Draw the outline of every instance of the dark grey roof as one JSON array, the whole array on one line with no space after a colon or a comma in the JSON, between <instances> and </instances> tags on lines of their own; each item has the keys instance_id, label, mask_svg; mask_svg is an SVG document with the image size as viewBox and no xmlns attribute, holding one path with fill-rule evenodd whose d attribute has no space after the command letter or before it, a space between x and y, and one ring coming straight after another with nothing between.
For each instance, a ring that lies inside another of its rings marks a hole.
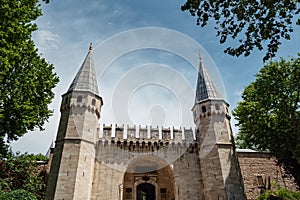
<instances>
[{"instance_id":1,"label":"dark grey roof","mask_svg":"<svg viewBox=\"0 0 300 200\"><path fill-rule=\"evenodd\" d=\"M202 61L202 59L200 56L200 63L199 68L197 85L196 90L196 96L195 101L196 103L210 99L222 99L222 98L216 87L213 82L205 68Z\"/></svg>"},{"instance_id":2,"label":"dark grey roof","mask_svg":"<svg viewBox=\"0 0 300 200\"><path fill-rule=\"evenodd\" d=\"M95 94L98 94L98 86L96 78L95 70L93 61L92 56L92 47L90 44L90 48L88 53L85 59L78 72L68 90L68 92L73 91L87 91L91 92Z\"/></svg>"}]
</instances>

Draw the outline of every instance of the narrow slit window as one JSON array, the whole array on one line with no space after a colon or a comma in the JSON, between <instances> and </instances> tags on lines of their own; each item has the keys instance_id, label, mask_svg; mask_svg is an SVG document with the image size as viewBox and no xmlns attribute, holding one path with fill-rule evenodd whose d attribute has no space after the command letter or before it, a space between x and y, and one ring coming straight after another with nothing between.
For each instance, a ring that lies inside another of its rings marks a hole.
<instances>
[{"instance_id":1,"label":"narrow slit window","mask_svg":"<svg viewBox=\"0 0 300 200\"><path fill-rule=\"evenodd\" d=\"M256 176L258 187L260 188L265 186L263 179L264 178L260 175Z\"/></svg>"}]
</instances>

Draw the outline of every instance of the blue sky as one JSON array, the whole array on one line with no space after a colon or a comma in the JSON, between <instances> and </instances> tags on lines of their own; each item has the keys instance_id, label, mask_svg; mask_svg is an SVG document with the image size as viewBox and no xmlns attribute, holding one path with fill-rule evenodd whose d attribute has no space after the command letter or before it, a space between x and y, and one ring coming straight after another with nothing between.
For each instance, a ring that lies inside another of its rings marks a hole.
<instances>
[{"instance_id":1,"label":"blue sky","mask_svg":"<svg viewBox=\"0 0 300 200\"><path fill-rule=\"evenodd\" d=\"M244 87L255 79L255 75L263 65L262 60L264 52L255 51L248 57L234 57L224 54L223 51L230 43L221 46L218 39L215 35L214 24L210 23L204 28L197 26L195 19L186 12L181 12L180 7L185 1L173 0L160 1L156 0L149 1L135 0L91 0L87 1L73 0L60 1L54 0L49 4L42 3L43 16L37 20L39 30L34 33L33 37L40 52L49 62L54 64L55 71L60 78L60 82L54 90L56 96L49 109L54 110L54 114L45 126L45 132L36 131L28 133L18 141L13 143L13 151L40 153L45 153L56 136L60 115L59 111L61 96L68 88L87 53L89 44L93 41L95 67L97 72L100 95L105 99L100 123L121 123L130 124L176 126L193 126L191 109L194 99L193 89L195 88L197 73L194 65L198 58L199 51L203 55L206 66L232 109L236 106ZM147 27L155 28L163 33L175 31L166 41L162 39L159 44L163 48L146 48L135 49L131 46L138 45L145 47L145 43L141 45L143 38L160 39L164 36L147 34L133 35L137 38L129 43L126 37L128 35L126 31L138 29L147 29ZM300 28L296 27L291 41L283 41L276 58L294 56L300 51ZM111 55L116 57L104 71L103 60ZM110 42L108 47L103 50L103 44L114 36L118 37L118 43ZM132 50L116 56L116 52L123 52L119 49L129 46ZM197 51L193 41L202 46ZM233 130L238 131L234 126L236 122L232 120ZM119 38L120 33L126 33L122 38ZM170 51L162 49L167 46Z\"/></svg>"}]
</instances>

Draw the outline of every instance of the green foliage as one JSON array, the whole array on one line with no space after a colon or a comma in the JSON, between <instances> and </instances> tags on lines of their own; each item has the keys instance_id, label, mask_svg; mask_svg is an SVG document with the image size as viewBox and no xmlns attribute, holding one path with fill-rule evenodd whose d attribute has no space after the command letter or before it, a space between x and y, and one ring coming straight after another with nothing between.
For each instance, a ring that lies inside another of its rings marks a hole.
<instances>
[{"instance_id":1,"label":"green foliage","mask_svg":"<svg viewBox=\"0 0 300 200\"><path fill-rule=\"evenodd\" d=\"M46 185L46 174L44 170L38 168L37 160L40 158L46 159L42 155L22 154L17 154L15 155L9 155L7 159L0 160L0 172L1 170L0 179L0 191L11 192L17 190L25 190L31 193L38 199L43 199Z\"/></svg>"},{"instance_id":2,"label":"green foliage","mask_svg":"<svg viewBox=\"0 0 300 200\"><path fill-rule=\"evenodd\" d=\"M52 113L48 108L48 104L50 104L54 96L52 90L58 82L58 78L53 71L53 66L45 61L46 60L39 55L32 39L32 32L37 30L37 25L32 22L42 15L41 10L38 4L38 0L0 0L0 90L0 139L2 144L5 137L7 141L16 140L27 132L36 128L43 129L44 122L48 120ZM3 150L3 145L0 145L1 151Z\"/></svg>"},{"instance_id":3,"label":"green foliage","mask_svg":"<svg viewBox=\"0 0 300 200\"><path fill-rule=\"evenodd\" d=\"M9 150L9 145L5 143L3 137L0 137L0 159L4 157L4 158L7 157Z\"/></svg>"},{"instance_id":4,"label":"green foliage","mask_svg":"<svg viewBox=\"0 0 300 200\"><path fill-rule=\"evenodd\" d=\"M239 46L235 48L229 47L225 49L225 53L235 56L239 56L243 54L246 56L250 55L251 51L255 48L262 51L265 43L267 48L266 54L263 59L265 61L275 56L282 39L290 40L290 33L293 32L293 24L300 25L300 19L298 18L300 11L300 0L263 0L259 1L253 0L243 0L227 1L223 0L219 1L205 0L187 0L185 4L180 8L184 11L189 11L192 16L197 16L197 25L205 27L210 19L215 21L216 23L217 36L220 37L220 43L225 43L229 37L238 42ZM295 17L297 21L293 20Z\"/></svg>"},{"instance_id":5,"label":"green foliage","mask_svg":"<svg viewBox=\"0 0 300 200\"><path fill-rule=\"evenodd\" d=\"M0 200L37 200L37 198L31 193L25 190L16 190L9 192L5 192L2 194L0 194Z\"/></svg>"},{"instance_id":6,"label":"green foliage","mask_svg":"<svg viewBox=\"0 0 300 200\"><path fill-rule=\"evenodd\" d=\"M266 192L259 196L257 200L269 200L270 196L279 198L283 200L299 200L300 198L300 192L293 192L288 190L284 188L277 187L275 191L267 190Z\"/></svg>"},{"instance_id":7,"label":"green foliage","mask_svg":"<svg viewBox=\"0 0 300 200\"><path fill-rule=\"evenodd\" d=\"M300 53L297 58L293 58L288 61L282 59L277 62L271 62L265 65L256 76L256 80L246 87L242 95L243 101L238 103L238 106L234 109L233 114L236 117L240 131L237 136L237 140L242 148L248 148L258 150L268 150L272 155L276 157L278 164L283 166L286 173L291 175L295 178L296 184L300 187L300 114Z\"/></svg>"},{"instance_id":8,"label":"green foliage","mask_svg":"<svg viewBox=\"0 0 300 200\"><path fill-rule=\"evenodd\" d=\"M47 161L50 159L48 157L42 154L27 154L27 156L31 159L29 160L40 161Z\"/></svg>"}]
</instances>

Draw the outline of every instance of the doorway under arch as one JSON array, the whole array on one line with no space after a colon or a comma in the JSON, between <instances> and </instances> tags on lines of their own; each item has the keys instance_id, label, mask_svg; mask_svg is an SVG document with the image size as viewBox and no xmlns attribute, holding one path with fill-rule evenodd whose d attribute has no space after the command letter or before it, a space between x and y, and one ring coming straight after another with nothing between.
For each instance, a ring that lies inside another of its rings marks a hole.
<instances>
[{"instance_id":1,"label":"doorway under arch","mask_svg":"<svg viewBox=\"0 0 300 200\"><path fill-rule=\"evenodd\" d=\"M142 183L138 185L136 190L137 192L137 196L136 200L156 200L156 191L155 186L149 183Z\"/></svg>"}]
</instances>

